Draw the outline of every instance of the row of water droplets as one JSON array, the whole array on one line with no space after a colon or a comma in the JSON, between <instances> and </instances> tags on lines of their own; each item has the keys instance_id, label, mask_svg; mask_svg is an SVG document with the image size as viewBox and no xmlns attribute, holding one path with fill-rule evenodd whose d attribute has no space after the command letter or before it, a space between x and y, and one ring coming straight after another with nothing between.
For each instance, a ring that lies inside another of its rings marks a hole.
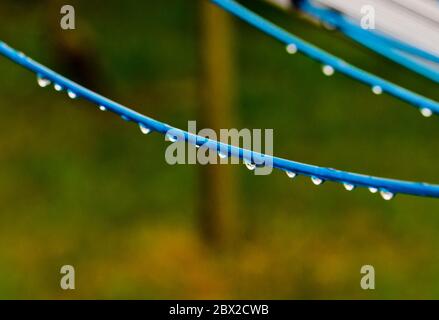
<instances>
[{"instance_id":1,"label":"row of water droplets","mask_svg":"<svg viewBox=\"0 0 439 320\"><path fill-rule=\"evenodd\" d=\"M392 200L395 196L395 194L385 189L381 189L376 187L371 186L367 188L370 192L374 194L379 192L382 198L387 201ZM311 180L314 185L318 186L322 185L325 181L324 179L317 176L311 176ZM342 182L342 183L344 187L347 191L353 191L356 187L357 186L353 184L348 182ZM245 159L244 158L244 163L246 167L250 170L255 170L256 166L257 165L253 163ZM285 172L288 177L288 178L293 179L297 177L299 175L295 172L286 170Z\"/></svg>"},{"instance_id":2,"label":"row of water droplets","mask_svg":"<svg viewBox=\"0 0 439 320\"><path fill-rule=\"evenodd\" d=\"M37 75L37 82L40 87L45 88L51 85L52 83L50 80L40 75ZM140 129L143 134L149 134L152 130L142 124L139 124ZM67 94L71 99L75 99L79 96L75 92L71 90L67 90ZM53 86L56 91L60 92L64 90L64 89L61 84L55 83L54 82ZM97 108L102 111L106 111L107 109L105 106L101 105ZM122 115L121 118L126 121L127 121L131 120L125 116Z\"/></svg>"},{"instance_id":3,"label":"row of water droplets","mask_svg":"<svg viewBox=\"0 0 439 320\"><path fill-rule=\"evenodd\" d=\"M394 196L394 194L384 189L379 190L378 188L373 187L369 187L370 192L375 193L379 191L384 200L391 200ZM49 79L45 78L38 74L37 79L38 85L43 88L50 86L52 83ZM256 169L257 165L249 160L244 158L244 163L247 168L252 171ZM316 176L311 176L311 182L318 186L323 184L325 180ZM150 133L151 129L139 122L139 126L141 133L146 135ZM166 134L165 139L166 140L174 143L178 141L178 137L171 134ZM328 66L323 66L323 72L327 75L331 75L334 71L332 67ZM354 190L356 186L347 182L343 184L346 190L350 191ZM75 99L79 96L76 93L70 90L66 90L68 95L71 99ZM292 179L297 178L297 173L290 171L285 171L288 177ZM56 91L60 92L65 89L59 84L55 83L54 82L53 86ZM228 157L228 153L225 153L221 151L217 151L218 155L222 160ZM108 109L104 106L100 105L99 108L101 111L105 111ZM130 121L127 117L122 115L121 117L126 121ZM290 54L292 49L287 48L287 49ZM196 144L195 147L201 147Z\"/></svg>"},{"instance_id":4,"label":"row of water droplets","mask_svg":"<svg viewBox=\"0 0 439 320\"><path fill-rule=\"evenodd\" d=\"M323 65L322 68L322 73L326 76L331 76L335 74L335 70L333 66L329 65ZM290 54L294 54L298 52L298 48L295 44L291 43L286 46L286 52ZM424 107L425 108L420 108L420 110L421 114L425 117L430 117L433 115L433 111L431 109ZM383 89L382 87L378 85L374 85L371 89L373 93L377 95L381 95L383 93Z\"/></svg>"},{"instance_id":5,"label":"row of water droplets","mask_svg":"<svg viewBox=\"0 0 439 320\"><path fill-rule=\"evenodd\" d=\"M37 78L38 85L43 88L50 86L52 83L50 80L45 78L40 75L38 75ZM77 98L77 94L74 92L70 90L67 91L68 96L72 99L76 99ZM55 90L59 92L63 90L64 89L60 84L54 83L53 86Z\"/></svg>"},{"instance_id":6,"label":"row of water droplets","mask_svg":"<svg viewBox=\"0 0 439 320\"><path fill-rule=\"evenodd\" d=\"M50 86L52 83L50 80L38 74L37 79L38 85L43 88ZM143 134L147 135L147 134L151 133L151 129L141 123L139 123L139 128L142 133ZM165 136L165 140L173 143L178 141L178 137L175 136L171 134L166 134ZM66 90L68 95L71 99L75 99L79 96L76 93L70 90ZM59 92L65 89L59 84L55 83L54 82L53 86L55 90ZM105 106L101 105L100 104L99 109L99 110L104 111L108 110ZM219 156L226 159L227 155L220 152L218 152ZM121 118L126 121L130 121L130 119L124 115L121 115ZM196 145L197 148L200 145Z\"/></svg>"},{"instance_id":7,"label":"row of water droplets","mask_svg":"<svg viewBox=\"0 0 439 320\"><path fill-rule=\"evenodd\" d=\"M369 192L374 193L374 194L379 192L383 199L386 200L390 200L394 198L395 194L385 189L381 189L374 187L368 187ZM325 181L325 180L321 178L316 176L312 176L311 179L312 183L318 186L322 185ZM348 182L342 182L342 183L344 187L347 191L352 191L357 187L353 184ZM285 171L286 175L291 179L297 178L298 174L297 173L290 171Z\"/></svg>"}]
</instances>

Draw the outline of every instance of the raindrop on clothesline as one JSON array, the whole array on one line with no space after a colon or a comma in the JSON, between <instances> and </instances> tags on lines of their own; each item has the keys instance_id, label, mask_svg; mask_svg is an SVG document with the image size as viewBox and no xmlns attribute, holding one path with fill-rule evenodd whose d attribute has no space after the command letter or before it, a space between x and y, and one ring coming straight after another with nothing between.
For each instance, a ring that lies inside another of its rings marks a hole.
<instances>
[{"instance_id":1,"label":"raindrop on clothesline","mask_svg":"<svg viewBox=\"0 0 439 320\"><path fill-rule=\"evenodd\" d=\"M152 130L148 128L142 124L139 124L139 127L141 132L146 135L150 133L151 131Z\"/></svg>"},{"instance_id":2,"label":"raindrop on clothesline","mask_svg":"<svg viewBox=\"0 0 439 320\"><path fill-rule=\"evenodd\" d=\"M328 65L325 65L322 67L322 71L324 75L328 76L332 76L335 72L334 68L332 66Z\"/></svg>"},{"instance_id":3,"label":"raindrop on clothesline","mask_svg":"<svg viewBox=\"0 0 439 320\"><path fill-rule=\"evenodd\" d=\"M297 53L297 49L298 50L296 45L292 43L288 45L287 44L286 49L287 53L292 54L293 54Z\"/></svg>"},{"instance_id":4,"label":"raindrop on clothesline","mask_svg":"<svg viewBox=\"0 0 439 320\"><path fill-rule=\"evenodd\" d=\"M51 81L41 76L37 76L37 82L40 87L44 88L50 85L51 83Z\"/></svg>"},{"instance_id":5,"label":"raindrop on clothesline","mask_svg":"<svg viewBox=\"0 0 439 320\"><path fill-rule=\"evenodd\" d=\"M54 84L54 89L59 92L60 91L64 90L63 89L62 86L58 84Z\"/></svg>"},{"instance_id":6,"label":"raindrop on clothesline","mask_svg":"<svg viewBox=\"0 0 439 320\"><path fill-rule=\"evenodd\" d=\"M344 187L347 191L351 191L355 189L355 185L348 183L344 183L344 185L343 183Z\"/></svg>"},{"instance_id":7,"label":"raindrop on clothesline","mask_svg":"<svg viewBox=\"0 0 439 320\"><path fill-rule=\"evenodd\" d=\"M286 174L289 178L294 179L297 175L295 172L289 171L285 171Z\"/></svg>"},{"instance_id":8,"label":"raindrop on clothesline","mask_svg":"<svg viewBox=\"0 0 439 320\"><path fill-rule=\"evenodd\" d=\"M421 114L425 117L431 117L433 114L432 110L428 108L424 108L420 109Z\"/></svg>"},{"instance_id":9,"label":"raindrop on clothesline","mask_svg":"<svg viewBox=\"0 0 439 320\"><path fill-rule=\"evenodd\" d=\"M378 192L378 188L373 187L369 187L368 189L372 194L373 192L373 194Z\"/></svg>"},{"instance_id":10,"label":"raindrop on clothesline","mask_svg":"<svg viewBox=\"0 0 439 320\"><path fill-rule=\"evenodd\" d=\"M381 190L380 193L383 199L389 201L387 200L392 200L394 197L394 193L391 192L386 190Z\"/></svg>"},{"instance_id":11,"label":"raindrop on clothesline","mask_svg":"<svg viewBox=\"0 0 439 320\"><path fill-rule=\"evenodd\" d=\"M71 99L75 99L77 98L77 94L74 92L70 90L68 91L68 95Z\"/></svg>"},{"instance_id":12,"label":"raindrop on clothesline","mask_svg":"<svg viewBox=\"0 0 439 320\"><path fill-rule=\"evenodd\" d=\"M323 184L324 180L318 177L313 176L312 178L311 176L311 180L313 183L314 184L318 186L322 184Z\"/></svg>"},{"instance_id":13,"label":"raindrop on clothesline","mask_svg":"<svg viewBox=\"0 0 439 320\"><path fill-rule=\"evenodd\" d=\"M377 85L372 87L372 91L374 94L379 95L383 93L383 89L379 86Z\"/></svg>"},{"instance_id":14,"label":"raindrop on clothesline","mask_svg":"<svg viewBox=\"0 0 439 320\"><path fill-rule=\"evenodd\" d=\"M104 106L100 105L99 108L99 110L104 111L105 111L108 109Z\"/></svg>"},{"instance_id":15,"label":"raindrop on clothesline","mask_svg":"<svg viewBox=\"0 0 439 320\"><path fill-rule=\"evenodd\" d=\"M255 170L256 166L256 164L249 162L251 161L245 160L244 159L244 163L247 168L252 171Z\"/></svg>"}]
</instances>

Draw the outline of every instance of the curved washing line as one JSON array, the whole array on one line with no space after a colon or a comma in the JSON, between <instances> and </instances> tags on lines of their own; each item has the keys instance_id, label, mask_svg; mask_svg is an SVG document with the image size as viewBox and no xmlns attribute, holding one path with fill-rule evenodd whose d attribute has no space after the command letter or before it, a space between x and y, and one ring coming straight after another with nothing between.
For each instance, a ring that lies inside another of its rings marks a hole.
<instances>
[{"instance_id":1,"label":"curved washing line","mask_svg":"<svg viewBox=\"0 0 439 320\"><path fill-rule=\"evenodd\" d=\"M369 176L306 164L254 152L205 138L173 127L167 124L138 113L133 110L115 102L84 87L68 79L33 60L21 52L17 51L0 41L0 54L29 70L37 75L39 86L46 87L52 84L57 91L66 91L71 98L82 98L89 101L104 111L110 111L120 116L125 120L137 123L144 134L154 131L164 135L172 142L185 141L197 146L202 146L220 153L224 156L235 157L242 159L249 169L254 169L256 164L270 163L274 167L287 173L288 177L292 178L298 175L310 176L315 184L320 184L327 180L343 184L347 190L352 190L356 187L367 187L372 193L380 192L384 199L390 200L396 193L439 198L439 185L395 180Z\"/></svg>"}]
</instances>

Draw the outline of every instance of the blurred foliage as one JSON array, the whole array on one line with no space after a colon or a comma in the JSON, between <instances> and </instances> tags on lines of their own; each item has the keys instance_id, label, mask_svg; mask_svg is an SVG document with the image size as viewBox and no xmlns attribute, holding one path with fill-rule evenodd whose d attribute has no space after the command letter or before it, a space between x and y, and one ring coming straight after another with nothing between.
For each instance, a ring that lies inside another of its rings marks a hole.
<instances>
[{"instance_id":1,"label":"blurred foliage","mask_svg":"<svg viewBox=\"0 0 439 320\"><path fill-rule=\"evenodd\" d=\"M197 166L168 166L164 160L165 144L159 135L144 137L132 126L109 114L98 112L88 102L68 100L65 95L38 88L31 74L1 57L0 71L0 298L371 298L439 298L438 251L439 205L438 200L399 196L394 201L386 202L364 190L346 193L340 185L328 183L318 189L303 177L293 183L280 172L264 177L256 177L243 168L240 172L240 240L227 250L218 253L204 246L199 237L195 212L196 199L203 194L197 187ZM302 55L289 56L278 42L236 20L237 93L236 128L275 128L275 154L299 161L394 178L439 182L438 160L437 119L424 119L412 108L386 95L373 96L368 88L340 75L329 78L323 77L317 64ZM79 0L74 2L78 29L95 48L106 84L105 92L113 99L166 122L185 128L189 119L197 119L198 30L196 1L91 1ZM435 85L351 42L338 33L326 31L294 15L287 15L259 2L248 0L245 4L302 37L372 72L438 100L439 96ZM60 67L50 49L51 24L47 23L50 2L3 0L0 4L0 38L34 58L56 69ZM76 267L77 291L65 292L59 288L60 266L70 263ZM376 267L376 290L368 293L360 289L360 267L370 263Z\"/></svg>"}]
</instances>

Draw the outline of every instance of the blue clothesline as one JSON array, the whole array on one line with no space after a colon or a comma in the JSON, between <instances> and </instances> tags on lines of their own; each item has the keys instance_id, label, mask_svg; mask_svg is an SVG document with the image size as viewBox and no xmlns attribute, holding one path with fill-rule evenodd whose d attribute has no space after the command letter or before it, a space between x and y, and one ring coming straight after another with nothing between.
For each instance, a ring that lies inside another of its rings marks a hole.
<instances>
[{"instance_id":1,"label":"blue clothesline","mask_svg":"<svg viewBox=\"0 0 439 320\"><path fill-rule=\"evenodd\" d=\"M423 115L429 116L433 114L439 115L439 103L421 95L415 93L358 68L331 54L314 46L263 18L233 0L210 0L227 11L279 41L285 44L287 48L292 46L295 48L291 52L299 51L313 59L335 70L361 82L366 84L375 89L374 92L379 93L385 92L408 103L412 106L419 109Z\"/></svg>"},{"instance_id":2,"label":"blue clothesline","mask_svg":"<svg viewBox=\"0 0 439 320\"><path fill-rule=\"evenodd\" d=\"M357 174L301 163L250 151L193 134L173 127L167 124L138 113L133 110L115 102L84 87L68 79L33 60L21 52L17 51L0 40L0 54L29 70L37 75L40 86L45 87L53 84L56 91L66 91L71 98L82 98L89 101L103 110L112 112L120 116L124 119L138 124L143 133L154 131L164 135L172 142L183 141L199 146L203 146L216 152L220 152L224 155L242 159L250 168L254 169L253 164L270 163L275 168L282 170L291 178L297 175L310 176L315 184L320 184L325 181L333 181L343 184L348 191L358 187L365 187L374 193L379 192L384 199L389 200L396 194L405 194L439 198L439 185L395 180Z\"/></svg>"}]
</instances>

